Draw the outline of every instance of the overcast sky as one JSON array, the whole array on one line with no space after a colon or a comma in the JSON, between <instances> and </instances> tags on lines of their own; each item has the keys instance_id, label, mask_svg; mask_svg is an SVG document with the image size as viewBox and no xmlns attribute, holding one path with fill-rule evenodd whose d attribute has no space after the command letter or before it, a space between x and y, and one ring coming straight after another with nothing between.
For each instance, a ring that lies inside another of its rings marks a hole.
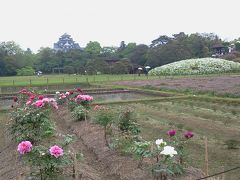
<instances>
[{"instance_id":1,"label":"overcast sky","mask_svg":"<svg viewBox=\"0 0 240 180\"><path fill-rule=\"evenodd\" d=\"M52 47L54 42L58 41L59 37L67 31L82 48L90 41L96 41L100 42L102 46L119 46L121 41L149 44L160 35L170 35L181 32L189 33L202 32L212 32L217 34L224 40L230 40L240 37L239 13L240 11L240 0L0 0L0 41L8 41L13 40L19 44L24 50L28 47L36 52L41 47Z\"/></svg>"}]
</instances>

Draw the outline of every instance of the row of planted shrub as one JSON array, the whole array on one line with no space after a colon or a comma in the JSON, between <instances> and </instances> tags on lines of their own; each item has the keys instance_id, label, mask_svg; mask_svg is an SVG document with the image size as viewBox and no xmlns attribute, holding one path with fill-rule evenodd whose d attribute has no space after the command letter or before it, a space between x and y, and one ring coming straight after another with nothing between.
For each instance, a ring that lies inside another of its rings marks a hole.
<instances>
[{"instance_id":1,"label":"row of planted shrub","mask_svg":"<svg viewBox=\"0 0 240 180\"><path fill-rule=\"evenodd\" d=\"M101 106L97 105L93 108L91 108L91 102L93 101L93 97L86 95L78 95L76 91L72 91L70 92L62 93L56 92L59 103L62 104L66 103L73 117L76 121L91 120L91 121L101 125L104 129L104 136L106 144L111 149L126 153L131 154L139 160L138 167L142 167L143 161L146 158L150 159L151 163L148 168L152 170L153 175L163 179L169 176L173 176L184 173L184 168L187 167L186 159L187 155L185 146L193 136L192 132L188 131L183 134L177 133L176 130L172 129L167 132L169 138L165 141L162 139L158 139L154 141L146 141L140 136L141 128L136 121L136 116L133 110L128 107L117 109L105 106Z\"/></svg>"},{"instance_id":2,"label":"row of planted shrub","mask_svg":"<svg viewBox=\"0 0 240 180\"><path fill-rule=\"evenodd\" d=\"M41 179L56 179L61 176L64 168L72 164L73 164L73 152L69 151L68 146L72 141L73 138L72 135L64 135L57 132L56 131L54 122L50 118L50 112L58 110L58 104L56 98L49 98L31 91L23 89L17 93L19 95L13 98L13 102L11 114L10 131L13 136L14 140L19 143L17 149L21 158L26 165L31 167L31 170L29 176L34 177L38 177Z\"/></svg>"}]
</instances>

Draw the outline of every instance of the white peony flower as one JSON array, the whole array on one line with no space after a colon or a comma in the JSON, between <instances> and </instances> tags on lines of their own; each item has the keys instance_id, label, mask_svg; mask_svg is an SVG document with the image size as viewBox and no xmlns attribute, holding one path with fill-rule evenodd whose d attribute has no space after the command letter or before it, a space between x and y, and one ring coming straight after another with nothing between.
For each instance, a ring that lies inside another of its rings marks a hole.
<instances>
[{"instance_id":1,"label":"white peony flower","mask_svg":"<svg viewBox=\"0 0 240 180\"><path fill-rule=\"evenodd\" d=\"M167 143L162 140L164 139L157 139L155 142L157 146L164 145L162 146L166 146Z\"/></svg>"},{"instance_id":2,"label":"white peony flower","mask_svg":"<svg viewBox=\"0 0 240 180\"><path fill-rule=\"evenodd\" d=\"M168 155L171 157L172 157L177 154L177 151L175 151L174 147L169 146L165 146L163 150L164 151L159 152L161 153L159 154Z\"/></svg>"},{"instance_id":3,"label":"white peony flower","mask_svg":"<svg viewBox=\"0 0 240 180\"><path fill-rule=\"evenodd\" d=\"M57 90L56 94L60 94L59 90L58 92Z\"/></svg>"}]
</instances>

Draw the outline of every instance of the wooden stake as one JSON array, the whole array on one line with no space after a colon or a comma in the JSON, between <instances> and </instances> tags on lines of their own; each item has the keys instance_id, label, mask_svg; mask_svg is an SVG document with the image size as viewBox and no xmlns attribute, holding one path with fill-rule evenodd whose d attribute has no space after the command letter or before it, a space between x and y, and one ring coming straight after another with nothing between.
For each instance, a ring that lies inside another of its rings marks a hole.
<instances>
[{"instance_id":1,"label":"wooden stake","mask_svg":"<svg viewBox=\"0 0 240 180\"><path fill-rule=\"evenodd\" d=\"M206 136L205 138L205 157L206 169L206 173L207 177L209 174L209 170L208 157L208 141Z\"/></svg>"}]
</instances>

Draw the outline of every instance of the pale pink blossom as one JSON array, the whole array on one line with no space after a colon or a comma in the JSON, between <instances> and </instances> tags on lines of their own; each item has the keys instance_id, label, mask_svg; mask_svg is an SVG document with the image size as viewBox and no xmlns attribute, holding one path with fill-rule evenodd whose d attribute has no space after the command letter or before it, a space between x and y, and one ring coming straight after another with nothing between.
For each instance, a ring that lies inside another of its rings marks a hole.
<instances>
[{"instance_id":1,"label":"pale pink blossom","mask_svg":"<svg viewBox=\"0 0 240 180\"><path fill-rule=\"evenodd\" d=\"M32 148L32 145L30 141L22 141L22 142L18 144L18 146L17 150L20 154L24 154L30 152Z\"/></svg>"},{"instance_id":2,"label":"pale pink blossom","mask_svg":"<svg viewBox=\"0 0 240 180\"><path fill-rule=\"evenodd\" d=\"M84 101L92 101L93 99L93 97L88 95L78 95L76 98L76 102L77 100Z\"/></svg>"},{"instance_id":3,"label":"pale pink blossom","mask_svg":"<svg viewBox=\"0 0 240 180\"><path fill-rule=\"evenodd\" d=\"M49 150L50 154L55 157L57 158L61 156L63 156L64 153L62 148L56 145L52 146Z\"/></svg>"},{"instance_id":4,"label":"pale pink blossom","mask_svg":"<svg viewBox=\"0 0 240 180\"><path fill-rule=\"evenodd\" d=\"M33 101L29 100L26 102L26 105L30 105L32 102Z\"/></svg>"}]
</instances>

